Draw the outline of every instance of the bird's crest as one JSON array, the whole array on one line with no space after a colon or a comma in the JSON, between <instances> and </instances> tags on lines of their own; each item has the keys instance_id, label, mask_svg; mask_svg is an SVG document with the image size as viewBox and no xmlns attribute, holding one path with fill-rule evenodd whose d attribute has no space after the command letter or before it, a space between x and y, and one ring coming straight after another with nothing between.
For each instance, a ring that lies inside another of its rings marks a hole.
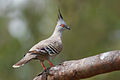
<instances>
[{"instance_id":1,"label":"bird's crest","mask_svg":"<svg viewBox=\"0 0 120 80\"><path fill-rule=\"evenodd\" d=\"M60 11L60 9L58 9L58 20L63 19L62 15Z\"/></svg>"}]
</instances>

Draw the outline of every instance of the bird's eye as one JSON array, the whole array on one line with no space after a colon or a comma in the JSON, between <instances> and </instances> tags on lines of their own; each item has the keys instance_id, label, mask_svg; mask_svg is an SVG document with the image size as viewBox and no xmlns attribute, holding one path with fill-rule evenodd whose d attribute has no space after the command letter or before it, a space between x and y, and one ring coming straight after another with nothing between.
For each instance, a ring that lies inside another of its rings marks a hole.
<instances>
[{"instance_id":1,"label":"bird's eye","mask_svg":"<svg viewBox=\"0 0 120 80\"><path fill-rule=\"evenodd\" d=\"M66 25L62 24L59 26L63 27Z\"/></svg>"}]
</instances>

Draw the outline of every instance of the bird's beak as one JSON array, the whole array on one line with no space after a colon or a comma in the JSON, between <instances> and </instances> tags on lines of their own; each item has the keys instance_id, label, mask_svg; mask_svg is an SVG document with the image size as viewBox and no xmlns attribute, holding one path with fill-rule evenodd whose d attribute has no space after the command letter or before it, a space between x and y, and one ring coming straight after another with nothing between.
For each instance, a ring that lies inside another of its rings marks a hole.
<instances>
[{"instance_id":1,"label":"bird's beak","mask_svg":"<svg viewBox=\"0 0 120 80\"><path fill-rule=\"evenodd\" d=\"M71 30L69 26L65 26L66 29Z\"/></svg>"}]
</instances>

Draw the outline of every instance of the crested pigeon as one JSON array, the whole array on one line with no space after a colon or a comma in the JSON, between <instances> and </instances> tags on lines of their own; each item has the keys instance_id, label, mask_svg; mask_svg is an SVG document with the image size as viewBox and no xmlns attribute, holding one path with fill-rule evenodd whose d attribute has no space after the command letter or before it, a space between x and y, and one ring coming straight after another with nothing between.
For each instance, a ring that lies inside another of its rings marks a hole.
<instances>
[{"instance_id":1,"label":"crested pigeon","mask_svg":"<svg viewBox=\"0 0 120 80\"><path fill-rule=\"evenodd\" d=\"M42 66L44 70L46 69L43 62L45 61L43 60L47 60L48 62L51 66L52 67L53 65L50 60L50 59L60 53L63 47L62 44L62 34L65 29L66 29L70 30L69 25L68 27L64 20L61 14L60 10L59 9L58 20L57 24L53 33L50 37L46 39L41 41L32 47L22 59L15 64L14 63L13 68L17 68L24 65L26 63L32 60L33 59L41 60L40 61Z\"/></svg>"}]
</instances>

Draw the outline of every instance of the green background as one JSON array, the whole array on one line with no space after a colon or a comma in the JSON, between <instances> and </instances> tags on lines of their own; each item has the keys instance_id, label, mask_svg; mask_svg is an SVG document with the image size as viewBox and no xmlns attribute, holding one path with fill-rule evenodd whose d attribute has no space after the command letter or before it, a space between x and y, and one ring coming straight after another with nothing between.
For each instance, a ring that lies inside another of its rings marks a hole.
<instances>
[{"instance_id":1,"label":"green background","mask_svg":"<svg viewBox=\"0 0 120 80\"><path fill-rule=\"evenodd\" d=\"M72 31L65 31L63 37L63 44L64 48L62 52L55 58L51 61L55 64L58 64L64 61L80 59L86 57L96 55L103 52L114 50L119 50L120 48L120 0L0 0L0 80L32 80L39 72L43 70L41 66L39 61L32 61L24 66L17 69L12 69L12 65L22 58L27 51L35 44L41 40L48 38L52 33L54 30L57 20L57 16L58 12L57 9L60 8L64 18L66 22L70 27ZM120 80L120 71L115 71L117 72L113 72L96 76L91 78L85 79L83 80ZM46 67L47 67L51 66L45 61L45 63Z\"/></svg>"}]
</instances>

